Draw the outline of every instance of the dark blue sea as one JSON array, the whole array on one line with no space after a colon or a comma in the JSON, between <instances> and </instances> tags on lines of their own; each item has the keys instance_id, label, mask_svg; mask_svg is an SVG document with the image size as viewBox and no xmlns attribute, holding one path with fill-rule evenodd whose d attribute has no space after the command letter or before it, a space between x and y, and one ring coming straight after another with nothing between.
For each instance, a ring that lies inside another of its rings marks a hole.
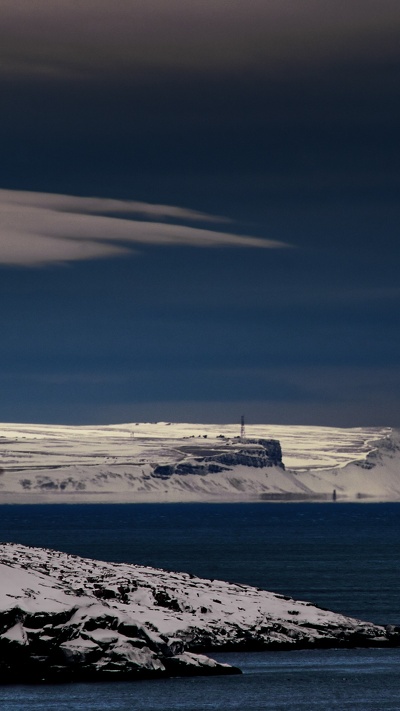
<instances>
[{"instance_id":1,"label":"dark blue sea","mask_svg":"<svg viewBox=\"0 0 400 711\"><path fill-rule=\"evenodd\" d=\"M88 557L111 561L136 563L190 572L200 576L250 584L313 602L321 606L375 622L400 624L400 504L280 504L259 503L251 504L77 505L0 506L0 540L49 547ZM219 654L219 658L241 667L243 676L114 683L43 686L0 687L0 708L5 711L24 709L83 711L126 711L133 709L148 711L265 710L286 711L342 709L354 710L400 711L400 650L380 650L376 649Z\"/></svg>"}]
</instances>

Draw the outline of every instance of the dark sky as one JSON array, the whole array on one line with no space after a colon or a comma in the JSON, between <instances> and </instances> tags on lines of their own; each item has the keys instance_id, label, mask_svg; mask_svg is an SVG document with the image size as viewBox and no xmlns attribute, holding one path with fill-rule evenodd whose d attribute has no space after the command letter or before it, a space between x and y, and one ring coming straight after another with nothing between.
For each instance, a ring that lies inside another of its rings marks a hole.
<instances>
[{"instance_id":1,"label":"dark sky","mask_svg":"<svg viewBox=\"0 0 400 711\"><path fill-rule=\"evenodd\" d=\"M400 5L398 0L117 0L3 0L0 9L0 85L1 107L0 160L0 420L79 424L148 420L235 422L243 412L248 422L351 426L400 425L400 260L399 231Z\"/></svg>"}]
</instances>

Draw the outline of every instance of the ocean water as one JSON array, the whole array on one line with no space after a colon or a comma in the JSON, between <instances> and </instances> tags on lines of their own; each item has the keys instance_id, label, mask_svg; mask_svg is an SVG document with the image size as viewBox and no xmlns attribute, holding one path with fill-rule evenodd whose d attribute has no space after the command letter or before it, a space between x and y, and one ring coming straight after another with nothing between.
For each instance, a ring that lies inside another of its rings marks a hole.
<instances>
[{"instance_id":1,"label":"ocean water","mask_svg":"<svg viewBox=\"0 0 400 711\"><path fill-rule=\"evenodd\" d=\"M400 504L258 504L78 505L0 506L0 540L49 547L84 556L118 562L129 562L191 572L201 576L247 583L314 602L321 606L375 622L400 624L400 591L399 568L400 540ZM244 671L243 676L115 683L0 687L0 708L6 711L24 709L114 711L137 709L160 711L253 710L270 709L286 711L342 709L400 710L400 650L328 650L214 655L240 667Z\"/></svg>"}]
</instances>

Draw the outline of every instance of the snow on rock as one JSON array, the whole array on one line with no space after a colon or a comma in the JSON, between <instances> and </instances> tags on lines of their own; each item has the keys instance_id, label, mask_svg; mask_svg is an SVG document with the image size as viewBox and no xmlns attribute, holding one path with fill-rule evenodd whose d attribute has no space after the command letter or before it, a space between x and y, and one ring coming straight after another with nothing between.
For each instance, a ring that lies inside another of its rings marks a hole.
<instances>
[{"instance_id":1,"label":"snow on rock","mask_svg":"<svg viewBox=\"0 0 400 711\"><path fill-rule=\"evenodd\" d=\"M86 559L55 551L12 544L0 544L0 682L127 678L233 673L239 671L201 654L208 650L263 649L286 649L320 647L384 646L400 645L400 628L393 626L384 627L346 617L287 597L243 585L201 579L189 574L125 564L114 564Z\"/></svg>"},{"instance_id":2,"label":"snow on rock","mask_svg":"<svg viewBox=\"0 0 400 711\"><path fill-rule=\"evenodd\" d=\"M88 427L6 424L0 425L0 503L79 502L241 501L256 500L330 500L334 493L338 500L400 500L400 432L387 428L359 428L345 429L320 427L257 425L247 426L245 440L240 439L237 425L221 425L174 423L164 422Z\"/></svg>"}]
</instances>

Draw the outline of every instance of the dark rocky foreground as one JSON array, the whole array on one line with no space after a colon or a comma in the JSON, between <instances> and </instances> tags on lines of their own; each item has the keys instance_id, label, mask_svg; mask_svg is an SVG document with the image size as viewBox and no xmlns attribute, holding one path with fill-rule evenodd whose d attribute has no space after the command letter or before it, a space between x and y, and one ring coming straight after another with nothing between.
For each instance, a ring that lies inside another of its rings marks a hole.
<instances>
[{"instance_id":1,"label":"dark rocky foreground","mask_svg":"<svg viewBox=\"0 0 400 711\"><path fill-rule=\"evenodd\" d=\"M114 679L130 679L240 673L238 669L216 662L202 653L208 650L274 650L310 648L400 646L400 628L395 626L384 627L350 618L318 608L311 604L242 585L200 579L191 575L129 565L118 565L84 559L49 550L4 544L0 548L0 683L51 682Z\"/></svg>"},{"instance_id":2,"label":"dark rocky foreground","mask_svg":"<svg viewBox=\"0 0 400 711\"><path fill-rule=\"evenodd\" d=\"M181 640L163 638L137 624L122 621L118 616L111 613L95 615L81 615L74 609L62 614L44 614L28 615L18 608L14 608L10 613L0 615L0 629L5 630L0 637L0 684L106 680L135 680L133 679L241 673L239 669L218 663L204 655L187 652Z\"/></svg>"}]
</instances>

